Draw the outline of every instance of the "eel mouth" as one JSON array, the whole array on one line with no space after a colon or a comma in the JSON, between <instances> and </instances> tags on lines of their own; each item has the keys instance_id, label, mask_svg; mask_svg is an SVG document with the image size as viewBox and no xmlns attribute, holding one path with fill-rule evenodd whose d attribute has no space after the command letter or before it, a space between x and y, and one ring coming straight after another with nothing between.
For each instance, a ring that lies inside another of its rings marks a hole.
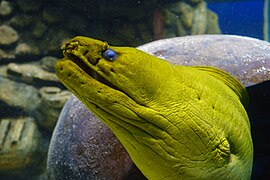
<instances>
[{"instance_id":1,"label":"eel mouth","mask_svg":"<svg viewBox=\"0 0 270 180\"><path fill-rule=\"evenodd\" d=\"M93 60L93 59L86 58L85 56L88 52L89 51L85 51L82 55L82 57L80 57L75 53L78 49L79 43L77 42L72 42L70 43L65 44L67 45L62 46L63 54L65 58L66 59L70 60L73 62L89 76L94 79L103 84L108 86L113 89L116 90L120 91L126 94L125 92L113 84L104 77L98 73L92 68L88 65L86 64L82 58L85 58L93 67L97 65L100 59Z\"/></svg>"}]
</instances>

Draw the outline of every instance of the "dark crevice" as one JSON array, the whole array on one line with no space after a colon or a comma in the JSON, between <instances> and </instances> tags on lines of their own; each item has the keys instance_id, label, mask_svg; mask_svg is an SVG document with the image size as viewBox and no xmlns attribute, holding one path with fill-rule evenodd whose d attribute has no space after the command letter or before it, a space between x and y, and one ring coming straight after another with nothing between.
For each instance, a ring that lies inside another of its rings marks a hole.
<instances>
[{"instance_id":1,"label":"dark crevice","mask_svg":"<svg viewBox=\"0 0 270 180\"><path fill-rule=\"evenodd\" d=\"M8 133L10 130L11 126L11 122L9 122L6 129L5 128L4 136L2 142L2 144L0 144L0 147L3 146L7 138L8 134Z\"/></svg>"},{"instance_id":2,"label":"dark crevice","mask_svg":"<svg viewBox=\"0 0 270 180\"><path fill-rule=\"evenodd\" d=\"M12 118L14 117L27 115L27 113L21 108L23 107L14 106L10 105L3 101L0 101L0 110L1 108L0 114L0 118L5 118L7 117Z\"/></svg>"},{"instance_id":3,"label":"dark crevice","mask_svg":"<svg viewBox=\"0 0 270 180\"><path fill-rule=\"evenodd\" d=\"M23 121L23 127L22 127L19 139L19 141L21 141L23 137L23 132L25 131L26 127L26 123L27 122Z\"/></svg>"},{"instance_id":4,"label":"dark crevice","mask_svg":"<svg viewBox=\"0 0 270 180\"><path fill-rule=\"evenodd\" d=\"M229 147L230 150L230 154L232 154L237 155L237 151L234 143L228 138L226 138L229 144L230 149Z\"/></svg>"},{"instance_id":5,"label":"dark crevice","mask_svg":"<svg viewBox=\"0 0 270 180\"><path fill-rule=\"evenodd\" d=\"M109 70L114 73L115 73L114 69L112 68Z\"/></svg>"},{"instance_id":6,"label":"dark crevice","mask_svg":"<svg viewBox=\"0 0 270 180\"><path fill-rule=\"evenodd\" d=\"M83 54L84 57L89 51L87 49Z\"/></svg>"}]
</instances>

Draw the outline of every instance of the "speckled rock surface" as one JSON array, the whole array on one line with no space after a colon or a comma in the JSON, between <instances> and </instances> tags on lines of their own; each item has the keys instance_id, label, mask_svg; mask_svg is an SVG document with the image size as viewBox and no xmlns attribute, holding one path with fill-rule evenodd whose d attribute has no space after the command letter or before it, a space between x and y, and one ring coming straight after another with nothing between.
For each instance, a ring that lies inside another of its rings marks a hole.
<instances>
[{"instance_id":1,"label":"speckled rock surface","mask_svg":"<svg viewBox=\"0 0 270 180\"><path fill-rule=\"evenodd\" d=\"M207 65L220 68L230 73L237 78L246 86L253 85L270 79L270 44L267 42L252 38L239 36L223 35L199 35L195 36L190 36L173 38L157 41L143 45L137 48L159 57L165 59L174 64L188 65Z\"/></svg>"},{"instance_id":2,"label":"speckled rock surface","mask_svg":"<svg viewBox=\"0 0 270 180\"><path fill-rule=\"evenodd\" d=\"M18 64L12 63L0 66L0 130L0 145L7 144L6 141L11 141L15 136L20 143L22 141L19 140L26 139L27 143L23 141L23 145L16 145L11 142L10 149L6 149L4 152L0 146L0 177L4 179L37 179L37 175L44 172L49 141L50 141L51 133L55 125L61 110L64 104L70 95L70 91L59 89L64 87L57 80L55 75L52 70L56 57L44 57L38 62L31 62ZM32 148L32 143L36 144ZM31 134L32 130L36 133Z\"/></svg>"},{"instance_id":3,"label":"speckled rock surface","mask_svg":"<svg viewBox=\"0 0 270 180\"><path fill-rule=\"evenodd\" d=\"M1 77L0 78L0 87L4 87L5 88L0 88L0 105L2 105L1 109L0 116L6 116L9 114L13 116L16 111L19 115L20 111L22 111L27 114L31 114L38 105L40 103L40 99L38 96L38 90L32 86L17 82L11 81L5 78Z\"/></svg>"},{"instance_id":4,"label":"speckled rock surface","mask_svg":"<svg viewBox=\"0 0 270 180\"><path fill-rule=\"evenodd\" d=\"M15 48L15 52L14 52L17 59L18 59L22 57L26 57L37 56L40 54L40 50L36 47L30 46L29 44L25 43L18 43L16 47Z\"/></svg>"},{"instance_id":5,"label":"speckled rock surface","mask_svg":"<svg viewBox=\"0 0 270 180\"><path fill-rule=\"evenodd\" d=\"M65 103L70 96L71 94L69 91L65 90L61 90L60 88L52 86L46 87L46 86L39 89L39 97L41 98L41 102L37 108L35 112L35 116L39 125L44 129L52 131L54 128L61 111Z\"/></svg>"},{"instance_id":6,"label":"speckled rock surface","mask_svg":"<svg viewBox=\"0 0 270 180\"><path fill-rule=\"evenodd\" d=\"M7 16L11 14L12 12L12 7L10 3L10 2L3 0L2 0L0 4L0 16Z\"/></svg>"},{"instance_id":7,"label":"speckled rock surface","mask_svg":"<svg viewBox=\"0 0 270 180\"><path fill-rule=\"evenodd\" d=\"M0 46L8 46L13 44L18 41L19 37L17 32L11 27L7 25L1 25L0 28Z\"/></svg>"},{"instance_id":8,"label":"speckled rock surface","mask_svg":"<svg viewBox=\"0 0 270 180\"><path fill-rule=\"evenodd\" d=\"M40 135L35 122L33 118L29 117L24 118L16 119L9 118L7 119L0 119L0 126L1 129L0 134L0 173L5 173L9 172L14 173L25 169L33 164L37 164L38 160L37 156L39 151Z\"/></svg>"},{"instance_id":9,"label":"speckled rock surface","mask_svg":"<svg viewBox=\"0 0 270 180\"><path fill-rule=\"evenodd\" d=\"M19 64L11 63L7 65L7 74L9 78L14 79L18 79L23 82L37 86L47 86L54 85L58 84L58 80L55 74L42 69L40 66L31 64Z\"/></svg>"},{"instance_id":10,"label":"speckled rock surface","mask_svg":"<svg viewBox=\"0 0 270 180\"><path fill-rule=\"evenodd\" d=\"M77 179L83 180L98 179L123 179L134 178L141 179L144 177L139 173L138 173L124 148L114 134L90 112L86 108L78 99L73 96L67 102L61 113L60 117L53 135L48 155L48 166L47 164L48 177L53 180L60 179L64 180Z\"/></svg>"}]
</instances>

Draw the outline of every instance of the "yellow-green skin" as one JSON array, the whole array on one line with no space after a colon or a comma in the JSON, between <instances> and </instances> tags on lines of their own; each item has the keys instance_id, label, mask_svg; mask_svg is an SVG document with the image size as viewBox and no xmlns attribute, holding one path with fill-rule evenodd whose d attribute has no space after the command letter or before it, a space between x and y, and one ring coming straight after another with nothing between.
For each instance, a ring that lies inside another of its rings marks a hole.
<instances>
[{"instance_id":1,"label":"yellow-green skin","mask_svg":"<svg viewBox=\"0 0 270 180\"><path fill-rule=\"evenodd\" d=\"M249 179L251 175L253 158L253 148L248 117L241 102L247 101L247 95L244 87L235 79L224 71L209 67L189 67L174 65L134 48L110 46L105 42L85 37L75 37L62 47L64 58L56 63L55 67L56 73L62 83L72 92L104 123L112 130L124 146L134 162L148 179ZM114 62L104 59L103 54L108 48L114 50L118 57Z\"/></svg>"}]
</instances>

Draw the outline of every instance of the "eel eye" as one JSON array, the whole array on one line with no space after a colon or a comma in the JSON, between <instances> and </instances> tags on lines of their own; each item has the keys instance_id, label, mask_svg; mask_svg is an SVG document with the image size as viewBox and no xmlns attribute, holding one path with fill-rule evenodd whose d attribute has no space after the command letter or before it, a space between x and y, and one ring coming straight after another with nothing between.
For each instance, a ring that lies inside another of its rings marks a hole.
<instances>
[{"instance_id":1,"label":"eel eye","mask_svg":"<svg viewBox=\"0 0 270 180\"><path fill-rule=\"evenodd\" d=\"M106 60L111 61L112 61L116 60L117 56L116 52L110 49L107 49L103 54L103 56Z\"/></svg>"}]
</instances>

